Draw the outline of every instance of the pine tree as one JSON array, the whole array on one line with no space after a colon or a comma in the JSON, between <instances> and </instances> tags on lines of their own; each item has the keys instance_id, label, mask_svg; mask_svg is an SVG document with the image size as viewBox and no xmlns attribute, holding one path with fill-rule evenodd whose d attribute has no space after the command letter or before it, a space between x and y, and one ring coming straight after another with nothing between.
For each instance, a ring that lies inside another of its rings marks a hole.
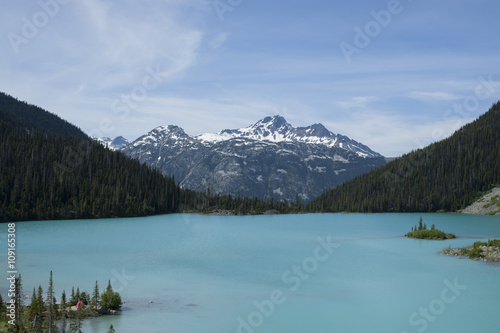
<instances>
[{"instance_id":1,"label":"pine tree","mask_svg":"<svg viewBox=\"0 0 500 333\"><path fill-rule=\"evenodd\" d=\"M113 291L112 286L110 280L108 280L108 285L106 289L107 292L111 292Z\"/></svg>"},{"instance_id":2,"label":"pine tree","mask_svg":"<svg viewBox=\"0 0 500 333\"><path fill-rule=\"evenodd\" d=\"M55 318L54 309L54 303L55 305L54 298L54 294L53 277L53 273L54 272L50 271L49 286L47 292L48 317L48 327L49 333L51 333L54 327L53 323L54 323Z\"/></svg>"},{"instance_id":3,"label":"pine tree","mask_svg":"<svg viewBox=\"0 0 500 333\"><path fill-rule=\"evenodd\" d=\"M36 331L41 325L40 320L41 322L41 315L39 312L39 308L38 301L35 288L33 288L33 291L31 299L31 303L28 308L26 313L27 317L28 325L34 329Z\"/></svg>"},{"instance_id":4,"label":"pine tree","mask_svg":"<svg viewBox=\"0 0 500 333\"><path fill-rule=\"evenodd\" d=\"M101 306L111 310L117 310L121 307L122 303L121 297L118 292L114 292L111 285L110 281L108 281L108 285L105 292L101 295L101 301L100 299Z\"/></svg>"},{"instance_id":5,"label":"pine tree","mask_svg":"<svg viewBox=\"0 0 500 333\"><path fill-rule=\"evenodd\" d=\"M92 297L91 301L94 309L97 310L97 308L99 304L100 299L99 290L98 281L96 280Z\"/></svg>"},{"instance_id":6,"label":"pine tree","mask_svg":"<svg viewBox=\"0 0 500 333\"><path fill-rule=\"evenodd\" d=\"M15 280L15 289L16 287L15 296L15 304L16 322L16 326L21 327L23 327L23 310L24 304L22 295L22 277L20 273L19 275Z\"/></svg>"},{"instance_id":7,"label":"pine tree","mask_svg":"<svg viewBox=\"0 0 500 333\"><path fill-rule=\"evenodd\" d=\"M62 333L66 333L66 319L67 313L66 294L64 290L63 291L61 297L61 321Z\"/></svg>"},{"instance_id":8,"label":"pine tree","mask_svg":"<svg viewBox=\"0 0 500 333\"><path fill-rule=\"evenodd\" d=\"M7 308L0 293L0 322L2 322L6 321L6 312Z\"/></svg>"},{"instance_id":9,"label":"pine tree","mask_svg":"<svg viewBox=\"0 0 500 333\"><path fill-rule=\"evenodd\" d=\"M81 296L80 291L78 286L75 294L75 298L76 302L79 302L81 300Z\"/></svg>"},{"instance_id":10,"label":"pine tree","mask_svg":"<svg viewBox=\"0 0 500 333\"><path fill-rule=\"evenodd\" d=\"M36 294L37 302L37 308L36 312L38 316L37 321L37 327L41 330L46 324L44 316L46 307L43 298L43 290L41 285L39 285L37 291L37 296Z\"/></svg>"}]
</instances>

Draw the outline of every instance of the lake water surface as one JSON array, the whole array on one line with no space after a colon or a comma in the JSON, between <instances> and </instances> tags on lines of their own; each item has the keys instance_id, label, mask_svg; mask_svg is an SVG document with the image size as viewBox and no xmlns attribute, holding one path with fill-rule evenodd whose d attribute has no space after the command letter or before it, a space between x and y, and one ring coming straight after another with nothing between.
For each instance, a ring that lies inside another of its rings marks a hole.
<instances>
[{"instance_id":1,"label":"lake water surface","mask_svg":"<svg viewBox=\"0 0 500 333\"><path fill-rule=\"evenodd\" d=\"M41 284L45 292L52 269L58 301L63 289L69 294L73 285L91 293L97 279L103 291L109 279L125 301L121 315L107 316L85 321L83 332L106 332L111 322L118 333L148 332L187 333L241 333L406 332L498 332L500 325L500 264L481 262L440 255L440 251L449 245L459 247L490 238L500 238L500 217L450 214L316 214L310 215L227 217L188 215L168 215L143 218L67 221L29 222L17 223L18 268L23 278L24 293L31 295L33 287ZM402 238L421 217L429 228L434 222L438 229L457 234L458 239L443 241L427 241ZM1 246L6 249L7 229L5 224L0 231ZM6 283L2 282L0 291L6 299Z\"/></svg>"}]
</instances>

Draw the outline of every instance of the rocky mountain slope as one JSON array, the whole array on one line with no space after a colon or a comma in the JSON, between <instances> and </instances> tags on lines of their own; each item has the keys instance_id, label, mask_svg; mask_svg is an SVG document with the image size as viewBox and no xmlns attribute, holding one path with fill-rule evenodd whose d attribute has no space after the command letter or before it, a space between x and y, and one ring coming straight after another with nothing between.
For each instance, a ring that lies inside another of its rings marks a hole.
<instances>
[{"instance_id":1,"label":"rocky mountain slope","mask_svg":"<svg viewBox=\"0 0 500 333\"><path fill-rule=\"evenodd\" d=\"M194 137L186 134L182 128L171 125L157 127L120 150L127 155L160 170L165 175L173 175L182 186L194 190L245 196L270 199L294 201L298 199L308 201L325 191L386 163L384 157L362 144L347 137L330 132L322 124L315 124L311 126L294 128L281 115L265 118L246 128L204 134Z\"/></svg>"},{"instance_id":2,"label":"rocky mountain slope","mask_svg":"<svg viewBox=\"0 0 500 333\"><path fill-rule=\"evenodd\" d=\"M500 187L496 187L485 195L476 201L471 205L460 211L465 214L484 215L500 215Z\"/></svg>"}]
</instances>

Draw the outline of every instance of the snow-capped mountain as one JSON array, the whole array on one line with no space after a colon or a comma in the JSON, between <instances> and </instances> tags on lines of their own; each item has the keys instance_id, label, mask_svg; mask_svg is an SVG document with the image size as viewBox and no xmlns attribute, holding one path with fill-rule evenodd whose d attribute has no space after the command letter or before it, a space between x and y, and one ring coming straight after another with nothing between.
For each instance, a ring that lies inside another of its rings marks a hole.
<instances>
[{"instance_id":1,"label":"snow-capped mountain","mask_svg":"<svg viewBox=\"0 0 500 333\"><path fill-rule=\"evenodd\" d=\"M96 140L106 147L107 147L112 150L118 150L124 147L130 143L127 139L121 136L119 136L114 139L112 139L108 137L98 138L93 138Z\"/></svg>"},{"instance_id":2,"label":"snow-capped mountain","mask_svg":"<svg viewBox=\"0 0 500 333\"><path fill-rule=\"evenodd\" d=\"M209 188L212 192L255 197L264 199L272 197L279 200L295 200L297 194L304 200L310 200L324 191L386 163L384 157L362 144L344 136L332 133L321 124L295 128L280 116L265 118L248 127L193 136L186 134L182 128L171 125L158 127L121 149L126 154L160 170L164 175L174 175L176 180L187 188L204 191Z\"/></svg>"},{"instance_id":3,"label":"snow-capped mountain","mask_svg":"<svg viewBox=\"0 0 500 333\"><path fill-rule=\"evenodd\" d=\"M203 141L214 142L218 142L228 140L234 138L245 138L262 141L279 142L299 142L324 145L331 148L336 147L354 152L361 157L380 157L382 156L363 145L342 135L336 135L328 130L321 124L315 124L308 127L293 128L283 117L278 115L273 117L267 117L248 127L235 130L224 130L216 134L209 133L200 135L197 138Z\"/></svg>"}]
</instances>

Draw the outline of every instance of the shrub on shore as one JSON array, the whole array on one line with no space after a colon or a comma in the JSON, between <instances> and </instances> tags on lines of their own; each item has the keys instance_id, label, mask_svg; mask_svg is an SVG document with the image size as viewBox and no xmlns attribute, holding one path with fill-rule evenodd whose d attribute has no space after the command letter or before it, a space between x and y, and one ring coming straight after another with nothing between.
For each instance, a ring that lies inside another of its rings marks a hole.
<instances>
[{"instance_id":1,"label":"shrub on shore","mask_svg":"<svg viewBox=\"0 0 500 333\"><path fill-rule=\"evenodd\" d=\"M427 225L422 223L422 217L420 217L418 228L416 224L408 234L404 235L409 238L423 239L436 240L441 240L457 238L454 234L450 233L446 233L442 231L436 229L434 224L432 224L431 228L427 229Z\"/></svg>"}]
</instances>

